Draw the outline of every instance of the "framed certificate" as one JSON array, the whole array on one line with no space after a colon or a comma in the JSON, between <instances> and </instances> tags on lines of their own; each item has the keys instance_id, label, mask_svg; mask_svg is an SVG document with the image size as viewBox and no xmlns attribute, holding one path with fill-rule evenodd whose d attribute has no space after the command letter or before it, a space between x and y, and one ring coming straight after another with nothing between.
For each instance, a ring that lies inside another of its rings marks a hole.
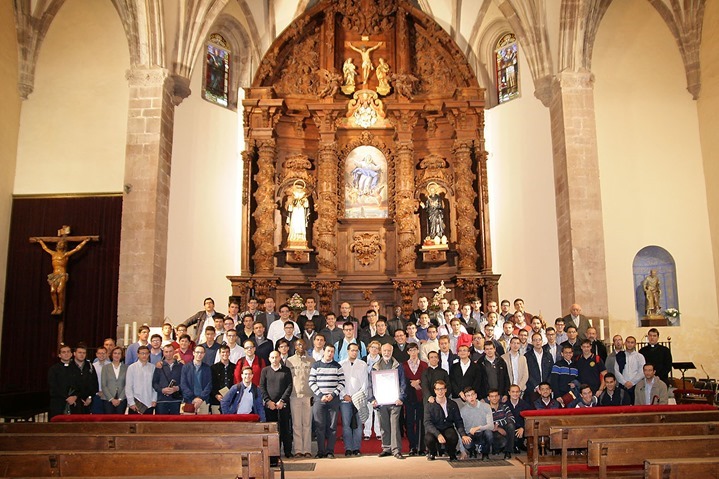
<instances>
[{"instance_id":1,"label":"framed certificate","mask_svg":"<svg viewBox=\"0 0 719 479\"><path fill-rule=\"evenodd\" d=\"M373 370L371 374L372 378L372 386L375 399L379 405L394 405L397 400L399 400L399 375L397 369L391 369L387 370Z\"/></svg>"}]
</instances>

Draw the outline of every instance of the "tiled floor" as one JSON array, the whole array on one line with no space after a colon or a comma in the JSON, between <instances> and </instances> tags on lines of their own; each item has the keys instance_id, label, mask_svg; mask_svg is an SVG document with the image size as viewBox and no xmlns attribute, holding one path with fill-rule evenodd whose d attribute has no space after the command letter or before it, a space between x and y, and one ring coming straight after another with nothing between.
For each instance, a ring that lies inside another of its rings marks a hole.
<instances>
[{"instance_id":1,"label":"tiled floor","mask_svg":"<svg viewBox=\"0 0 719 479\"><path fill-rule=\"evenodd\" d=\"M299 472L289 471L284 475L288 479L343 479L347 478L358 479L401 479L405 478L420 479L424 478L441 479L478 478L484 477L495 479L524 479L524 467L520 461L515 458L511 459L511 466L490 467L452 468L445 459L438 459L434 461L427 461L425 457L408 457L404 460L399 460L393 457L379 458L375 454L358 457L347 458L340 456L335 459L294 459L286 460L287 463L309 463L314 462L316 466L313 472Z\"/></svg>"}]
</instances>

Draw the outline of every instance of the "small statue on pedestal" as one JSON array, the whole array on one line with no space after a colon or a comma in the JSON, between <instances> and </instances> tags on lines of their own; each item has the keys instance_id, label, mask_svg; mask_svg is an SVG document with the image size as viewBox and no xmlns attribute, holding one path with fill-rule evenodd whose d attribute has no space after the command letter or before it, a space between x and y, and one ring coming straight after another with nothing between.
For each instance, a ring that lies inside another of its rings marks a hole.
<instances>
[{"instance_id":1,"label":"small statue on pedestal","mask_svg":"<svg viewBox=\"0 0 719 479\"><path fill-rule=\"evenodd\" d=\"M441 188L436 182L430 182L427 187L427 197L426 201L420 203L421 207L425 209L427 217L427 235L423 242L423 247L442 246L446 249L448 241L445 232L445 215L444 200L441 194Z\"/></svg>"},{"instance_id":2,"label":"small statue on pedestal","mask_svg":"<svg viewBox=\"0 0 719 479\"><path fill-rule=\"evenodd\" d=\"M646 303L645 314L649 317L659 315L660 309L660 298L661 294L660 287L660 281L657 275L657 270L652 269L649 274L644 280L642 284L645 294Z\"/></svg>"},{"instance_id":3,"label":"small statue on pedestal","mask_svg":"<svg viewBox=\"0 0 719 479\"><path fill-rule=\"evenodd\" d=\"M286 249L299 249L304 250L308 248L307 237L307 231L309 216L309 201L307 197L306 185L303 180L298 180L292 185L291 196L288 196L286 203L288 232Z\"/></svg>"},{"instance_id":4,"label":"small statue on pedestal","mask_svg":"<svg viewBox=\"0 0 719 479\"><path fill-rule=\"evenodd\" d=\"M353 58L347 58L343 65L343 69L344 83L341 89L344 94L351 95L355 90L356 66L353 62Z\"/></svg>"}]
</instances>

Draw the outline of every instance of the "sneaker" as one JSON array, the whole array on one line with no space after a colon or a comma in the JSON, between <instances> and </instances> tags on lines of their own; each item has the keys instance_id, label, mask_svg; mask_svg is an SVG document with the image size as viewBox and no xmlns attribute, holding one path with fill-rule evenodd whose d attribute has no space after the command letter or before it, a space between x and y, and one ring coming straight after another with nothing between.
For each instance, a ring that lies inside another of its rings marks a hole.
<instances>
[{"instance_id":1,"label":"sneaker","mask_svg":"<svg viewBox=\"0 0 719 479\"><path fill-rule=\"evenodd\" d=\"M428 461L434 461L435 459L435 455L430 453L429 452L426 456Z\"/></svg>"},{"instance_id":2,"label":"sneaker","mask_svg":"<svg viewBox=\"0 0 719 479\"><path fill-rule=\"evenodd\" d=\"M318 453L315 455L315 458L320 459L324 458L328 455L324 454Z\"/></svg>"},{"instance_id":3,"label":"sneaker","mask_svg":"<svg viewBox=\"0 0 719 479\"><path fill-rule=\"evenodd\" d=\"M389 451L383 451L377 456L380 457L387 457L392 455L393 454Z\"/></svg>"},{"instance_id":4,"label":"sneaker","mask_svg":"<svg viewBox=\"0 0 719 479\"><path fill-rule=\"evenodd\" d=\"M359 456L361 455L360 450L356 450L352 451L354 456Z\"/></svg>"},{"instance_id":5,"label":"sneaker","mask_svg":"<svg viewBox=\"0 0 719 479\"><path fill-rule=\"evenodd\" d=\"M354 453L350 450L346 450L345 452L345 456L348 457L352 455Z\"/></svg>"},{"instance_id":6,"label":"sneaker","mask_svg":"<svg viewBox=\"0 0 719 479\"><path fill-rule=\"evenodd\" d=\"M326 458L331 459L335 459L335 455L332 453L328 453L326 456Z\"/></svg>"},{"instance_id":7,"label":"sneaker","mask_svg":"<svg viewBox=\"0 0 719 479\"><path fill-rule=\"evenodd\" d=\"M406 458L400 453L398 452L394 454L394 457L397 459L403 460Z\"/></svg>"}]
</instances>

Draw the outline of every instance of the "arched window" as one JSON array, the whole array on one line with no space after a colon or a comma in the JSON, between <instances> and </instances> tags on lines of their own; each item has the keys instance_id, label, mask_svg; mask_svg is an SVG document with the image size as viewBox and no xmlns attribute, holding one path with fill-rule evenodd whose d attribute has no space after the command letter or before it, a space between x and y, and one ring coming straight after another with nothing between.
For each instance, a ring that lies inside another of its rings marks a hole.
<instances>
[{"instance_id":1,"label":"arched window","mask_svg":"<svg viewBox=\"0 0 719 479\"><path fill-rule=\"evenodd\" d=\"M515 35L511 33L507 33L500 38L497 43L495 49L496 75L496 80L498 100L500 104L518 97L519 93L518 62L518 47Z\"/></svg>"},{"instance_id":2,"label":"arched window","mask_svg":"<svg viewBox=\"0 0 719 479\"><path fill-rule=\"evenodd\" d=\"M204 82L202 93L202 97L208 101L225 107L229 107L230 69L230 64L231 54L228 43L223 36L217 33L212 33L206 45L206 56Z\"/></svg>"}]
</instances>

